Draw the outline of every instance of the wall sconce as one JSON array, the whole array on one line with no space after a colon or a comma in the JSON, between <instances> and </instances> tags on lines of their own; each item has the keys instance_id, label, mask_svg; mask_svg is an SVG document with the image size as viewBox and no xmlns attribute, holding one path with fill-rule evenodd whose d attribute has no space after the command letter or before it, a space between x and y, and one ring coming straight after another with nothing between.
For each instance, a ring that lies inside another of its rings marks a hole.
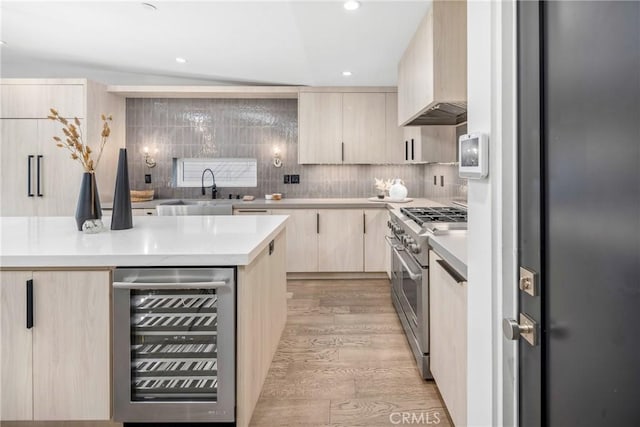
<instances>
[{"instance_id":1,"label":"wall sconce","mask_svg":"<svg viewBox=\"0 0 640 427\"><path fill-rule=\"evenodd\" d=\"M273 152L273 163L274 167L278 168L282 167L283 164L281 159L281 155L280 151L278 147L274 147Z\"/></svg>"},{"instance_id":2,"label":"wall sconce","mask_svg":"<svg viewBox=\"0 0 640 427\"><path fill-rule=\"evenodd\" d=\"M154 158L152 157L151 156L149 152L149 148L145 146L143 149L144 155L145 163L149 168L153 168L156 166L156 162ZM159 149L155 148L155 153L157 153Z\"/></svg>"}]
</instances>

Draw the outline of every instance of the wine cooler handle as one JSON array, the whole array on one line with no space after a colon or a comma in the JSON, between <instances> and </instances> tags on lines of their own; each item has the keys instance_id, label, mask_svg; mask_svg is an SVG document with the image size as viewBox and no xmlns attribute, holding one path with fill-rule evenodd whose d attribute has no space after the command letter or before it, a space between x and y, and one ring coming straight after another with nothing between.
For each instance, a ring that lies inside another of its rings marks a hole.
<instances>
[{"instance_id":1,"label":"wine cooler handle","mask_svg":"<svg viewBox=\"0 0 640 427\"><path fill-rule=\"evenodd\" d=\"M121 289L213 289L227 286L227 281L211 281L209 282L193 282L171 283L157 283L135 282L113 282L113 287Z\"/></svg>"},{"instance_id":2,"label":"wine cooler handle","mask_svg":"<svg viewBox=\"0 0 640 427\"><path fill-rule=\"evenodd\" d=\"M33 326L33 279L26 280L26 328L30 330Z\"/></svg>"}]
</instances>

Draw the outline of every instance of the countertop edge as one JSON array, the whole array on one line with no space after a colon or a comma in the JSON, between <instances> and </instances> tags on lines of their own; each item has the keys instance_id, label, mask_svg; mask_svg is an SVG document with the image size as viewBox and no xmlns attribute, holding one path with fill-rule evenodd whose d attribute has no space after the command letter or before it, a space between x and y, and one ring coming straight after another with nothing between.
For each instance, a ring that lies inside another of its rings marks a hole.
<instances>
[{"instance_id":1,"label":"countertop edge","mask_svg":"<svg viewBox=\"0 0 640 427\"><path fill-rule=\"evenodd\" d=\"M428 241L429 247L446 261L460 274L466 279L468 280L467 271L467 267L466 263L462 260L452 251L444 244L436 239L438 238L429 237Z\"/></svg>"}]
</instances>

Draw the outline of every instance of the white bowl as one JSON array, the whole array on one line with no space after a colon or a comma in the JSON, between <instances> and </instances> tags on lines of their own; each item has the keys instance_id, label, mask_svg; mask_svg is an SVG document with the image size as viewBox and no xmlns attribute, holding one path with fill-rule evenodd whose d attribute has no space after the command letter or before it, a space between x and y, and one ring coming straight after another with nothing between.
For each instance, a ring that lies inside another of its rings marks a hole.
<instances>
[{"instance_id":1,"label":"white bowl","mask_svg":"<svg viewBox=\"0 0 640 427\"><path fill-rule=\"evenodd\" d=\"M273 199L273 195L271 194L265 194L265 199L267 200L271 200Z\"/></svg>"}]
</instances>

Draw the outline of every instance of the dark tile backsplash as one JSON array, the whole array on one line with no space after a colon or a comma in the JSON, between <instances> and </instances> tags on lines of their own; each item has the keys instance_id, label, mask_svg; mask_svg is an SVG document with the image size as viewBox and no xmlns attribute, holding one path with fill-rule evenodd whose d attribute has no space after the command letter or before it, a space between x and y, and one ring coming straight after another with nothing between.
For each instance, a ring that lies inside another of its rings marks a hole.
<instances>
[{"instance_id":1,"label":"dark tile backsplash","mask_svg":"<svg viewBox=\"0 0 640 427\"><path fill-rule=\"evenodd\" d=\"M225 197L229 194L249 194L260 198L269 193L279 192L290 198L311 197L367 197L375 195L374 178L403 178L408 188L410 197L428 196L453 198L462 196L463 181L454 178L458 171L454 166L434 165L297 165L297 99L151 99L129 98L127 102L126 146L129 154L131 189L156 189L156 198L200 198L200 188L175 188L172 184L172 157L245 157L256 158L258 162L258 186L250 188L219 188L218 197ZM446 175L444 188L435 188L428 178L432 170ZM158 165L150 170L144 163L143 148L148 147ZM273 147L280 148L283 165L280 169L272 165ZM300 184L283 184L283 174L300 174ZM145 174L152 174L152 184L145 184Z\"/></svg>"}]
</instances>

